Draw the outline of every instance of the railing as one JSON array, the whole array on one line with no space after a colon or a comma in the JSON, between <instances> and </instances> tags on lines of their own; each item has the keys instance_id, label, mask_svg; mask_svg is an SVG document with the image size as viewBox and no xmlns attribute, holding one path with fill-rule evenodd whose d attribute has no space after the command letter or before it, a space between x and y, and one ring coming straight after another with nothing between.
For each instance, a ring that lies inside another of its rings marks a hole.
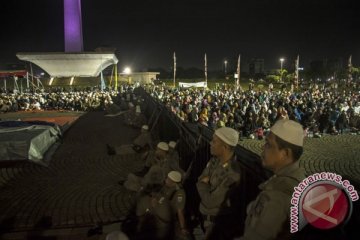
<instances>
[{"instance_id":1,"label":"railing","mask_svg":"<svg viewBox=\"0 0 360 240\"><path fill-rule=\"evenodd\" d=\"M181 161L180 165L186 172L186 177L184 181L184 188L191 201L187 201L187 208L192 215L197 215L200 199L196 187L196 183L199 176L210 158L210 142L213 134L213 130L201 124L189 123L185 123L158 100L152 97L143 88L139 88L135 91L137 95L141 95L144 100L143 112L148 119L148 123L151 131L159 134L158 138L164 141L178 140L178 149ZM239 212L240 215L239 220L244 223L246 216L246 207L249 202L255 198L259 191L258 185L269 177L269 173L264 170L261 166L260 157L252 152L238 145L236 149L237 158L240 162L241 166L241 181L239 187L239 198L241 202Z\"/></svg>"}]
</instances>

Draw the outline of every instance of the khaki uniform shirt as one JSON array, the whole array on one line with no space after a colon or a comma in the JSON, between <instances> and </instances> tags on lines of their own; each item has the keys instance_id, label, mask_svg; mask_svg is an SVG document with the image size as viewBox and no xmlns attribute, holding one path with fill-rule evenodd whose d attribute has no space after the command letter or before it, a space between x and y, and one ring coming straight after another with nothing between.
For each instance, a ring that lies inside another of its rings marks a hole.
<instances>
[{"instance_id":1,"label":"khaki uniform shirt","mask_svg":"<svg viewBox=\"0 0 360 240\"><path fill-rule=\"evenodd\" d=\"M152 147L153 142L152 141L151 134L148 132L144 132L142 133L138 136L138 137L134 139L133 144L142 148L146 147L147 146Z\"/></svg>"},{"instance_id":2,"label":"khaki uniform shirt","mask_svg":"<svg viewBox=\"0 0 360 240\"><path fill-rule=\"evenodd\" d=\"M233 167L236 162L236 158L232 159L228 163L222 164L219 159L212 157L198 179L197 186L198 191L201 199L200 208L200 212L205 215L210 215L214 216L217 215L221 208L222 214L231 214L232 212L229 200L228 202L226 198L227 193L232 185L240 180L240 173L236 172ZM201 182L202 178L206 177L207 175L210 179L208 184Z\"/></svg>"},{"instance_id":3,"label":"khaki uniform shirt","mask_svg":"<svg viewBox=\"0 0 360 240\"><path fill-rule=\"evenodd\" d=\"M139 198L137 204L136 211L136 215L140 217L146 214L151 214L156 216L159 221L159 223L165 224L169 223L172 219L170 207L169 202L166 198L166 197L160 194L156 194L158 195L152 197L148 195L144 195Z\"/></svg>"},{"instance_id":4,"label":"khaki uniform shirt","mask_svg":"<svg viewBox=\"0 0 360 240\"><path fill-rule=\"evenodd\" d=\"M169 150L169 153L167 157L168 161L168 165L171 171L176 171L180 172L183 177L185 175L184 171L180 166L180 158L177 150L173 150L171 153Z\"/></svg>"},{"instance_id":5,"label":"khaki uniform shirt","mask_svg":"<svg viewBox=\"0 0 360 240\"><path fill-rule=\"evenodd\" d=\"M178 210L182 210L185 208L185 204L186 198L185 192L181 187L177 185L176 187L172 187L172 188L166 186L163 188L163 192L165 196L166 196L170 203L173 213L176 214Z\"/></svg>"},{"instance_id":6,"label":"khaki uniform shirt","mask_svg":"<svg viewBox=\"0 0 360 240\"><path fill-rule=\"evenodd\" d=\"M268 239L286 239L290 233L290 227L289 223L291 202L291 197L295 187L305 178L304 171L301 167L300 169L298 161L285 167L275 174L267 181L258 186L262 190L255 200L248 205L247 210L247 216L245 226L244 236L239 239L243 240L248 239L254 240L261 239L261 240Z\"/></svg>"}]
</instances>

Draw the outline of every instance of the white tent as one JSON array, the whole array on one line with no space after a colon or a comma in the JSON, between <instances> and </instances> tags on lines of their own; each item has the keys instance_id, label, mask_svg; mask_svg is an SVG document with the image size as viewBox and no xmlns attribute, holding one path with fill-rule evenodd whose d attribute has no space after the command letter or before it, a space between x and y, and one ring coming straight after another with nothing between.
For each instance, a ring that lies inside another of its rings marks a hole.
<instances>
[{"instance_id":1,"label":"white tent","mask_svg":"<svg viewBox=\"0 0 360 240\"><path fill-rule=\"evenodd\" d=\"M37 65L45 71L52 77L95 77L99 75L101 71L109 66L118 62L116 55L112 52L91 52L69 53L64 53L17 53L16 56L21 60L28 61Z\"/></svg>"}]
</instances>

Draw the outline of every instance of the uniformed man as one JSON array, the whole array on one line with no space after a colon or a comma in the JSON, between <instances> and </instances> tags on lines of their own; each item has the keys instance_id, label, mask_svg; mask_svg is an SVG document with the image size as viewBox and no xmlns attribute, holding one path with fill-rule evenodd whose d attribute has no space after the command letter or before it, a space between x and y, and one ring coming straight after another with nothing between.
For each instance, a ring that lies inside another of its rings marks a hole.
<instances>
[{"instance_id":1,"label":"uniformed man","mask_svg":"<svg viewBox=\"0 0 360 240\"><path fill-rule=\"evenodd\" d=\"M163 183L168 172L171 172L167 166L167 162L166 158L167 154L169 148L167 143L163 142L159 142L155 151L151 151L148 156L145 163L145 168L139 172L134 174L133 172L129 174L126 181L124 182L124 186L129 190L134 191L138 191L142 188L149 184L161 184ZM123 182L118 182L121 184Z\"/></svg>"},{"instance_id":2,"label":"uniformed man","mask_svg":"<svg viewBox=\"0 0 360 240\"><path fill-rule=\"evenodd\" d=\"M151 149L153 144L152 138L150 132L147 130L149 129L148 125L143 125L141 129L141 131L140 135L135 138L132 144L125 144L118 146L113 147L108 144L107 145L107 150L109 155L115 155L113 154L124 155L129 155L137 153L142 153L146 151Z\"/></svg>"},{"instance_id":3,"label":"uniformed man","mask_svg":"<svg viewBox=\"0 0 360 240\"><path fill-rule=\"evenodd\" d=\"M182 187L181 183L182 177L181 173L177 171L172 171L168 173L163 190L164 195L166 196L170 203L172 211L173 217L176 223L176 230L175 228L176 235L180 240L184 235L184 237L189 235L186 225L185 219L184 212L186 197L185 192Z\"/></svg>"},{"instance_id":4,"label":"uniformed man","mask_svg":"<svg viewBox=\"0 0 360 240\"><path fill-rule=\"evenodd\" d=\"M163 239L165 240L173 238L173 227L172 214L170 204L168 200L161 191L163 184L148 184L141 193L141 194L138 198L136 206L136 215L139 219L138 223L137 232L135 239Z\"/></svg>"},{"instance_id":5,"label":"uniformed man","mask_svg":"<svg viewBox=\"0 0 360 240\"><path fill-rule=\"evenodd\" d=\"M150 151L145 160L145 166L150 168L151 167L155 165L157 165L161 167L168 167L168 157L169 147L167 143L165 142L159 142L155 151ZM165 172L168 173L169 171Z\"/></svg>"},{"instance_id":6,"label":"uniformed man","mask_svg":"<svg viewBox=\"0 0 360 240\"><path fill-rule=\"evenodd\" d=\"M124 115L124 123L128 125L132 125L133 120L136 118L136 109L134 104L130 102L128 103L129 109L126 113L124 113L123 117Z\"/></svg>"},{"instance_id":7,"label":"uniformed man","mask_svg":"<svg viewBox=\"0 0 360 240\"><path fill-rule=\"evenodd\" d=\"M151 134L149 131L149 126L147 125L143 125L141 128L141 133L138 137L134 139L133 144L133 149L137 152L142 152L153 148L153 141L151 135Z\"/></svg>"},{"instance_id":8,"label":"uniformed man","mask_svg":"<svg viewBox=\"0 0 360 240\"><path fill-rule=\"evenodd\" d=\"M143 124L147 123L146 122L146 119L144 115L145 114L142 114L140 105L136 105L135 115L130 124L132 126L136 128L141 128Z\"/></svg>"},{"instance_id":9,"label":"uniformed man","mask_svg":"<svg viewBox=\"0 0 360 240\"><path fill-rule=\"evenodd\" d=\"M180 165L180 159L178 151L176 149L177 144L175 141L171 141L167 144L169 145L168 158L169 163L168 163L171 170L177 171L181 173L181 174L183 177L185 173L184 172L181 168Z\"/></svg>"},{"instance_id":10,"label":"uniformed man","mask_svg":"<svg viewBox=\"0 0 360 240\"><path fill-rule=\"evenodd\" d=\"M289 223L290 208L291 204L290 202L294 187L298 185L305 177L303 169L299 167L298 161L303 151L303 146L304 132L302 126L298 123L291 120L284 119L276 122L267 136L262 154L262 163L264 167L271 170L274 174L269 180L258 187L262 190L256 199L248 205L244 234L240 239L244 240L249 239L254 240L261 239L288 239L290 234Z\"/></svg>"},{"instance_id":11,"label":"uniformed man","mask_svg":"<svg viewBox=\"0 0 360 240\"><path fill-rule=\"evenodd\" d=\"M209 161L206 167L198 179L197 188L201 199L200 208L200 212L203 218L203 228L205 231L205 239L230 239L234 237L233 233L235 229L232 215L235 212L231 202L228 198L230 190L240 182L240 174L237 168L237 164L236 157L234 153L235 148L238 143L239 135L237 131L231 128L223 127L218 129L214 132L212 140L210 144L210 150L213 157Z\"/></svg>"}]
</instances>

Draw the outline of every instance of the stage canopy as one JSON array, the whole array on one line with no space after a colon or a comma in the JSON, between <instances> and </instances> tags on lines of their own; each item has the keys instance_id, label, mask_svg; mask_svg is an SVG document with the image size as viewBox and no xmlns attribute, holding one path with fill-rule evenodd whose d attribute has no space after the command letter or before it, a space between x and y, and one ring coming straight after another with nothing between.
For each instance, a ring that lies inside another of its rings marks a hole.
<instances>
[{"instance_id":1,"label":"stage canopy","mask_svg":"<svg viewBox=\"0 0 360 240\"><path fill-rule=\"evenodd\" d=\"M115 64L119 61L116 56L113 52L82 52L78 53L17 53L16 56L21 60L28 61L37 65L45 71L52 77L95 77L99 75L101 71L111 65Z\"/></svg>"}]
</instances>

